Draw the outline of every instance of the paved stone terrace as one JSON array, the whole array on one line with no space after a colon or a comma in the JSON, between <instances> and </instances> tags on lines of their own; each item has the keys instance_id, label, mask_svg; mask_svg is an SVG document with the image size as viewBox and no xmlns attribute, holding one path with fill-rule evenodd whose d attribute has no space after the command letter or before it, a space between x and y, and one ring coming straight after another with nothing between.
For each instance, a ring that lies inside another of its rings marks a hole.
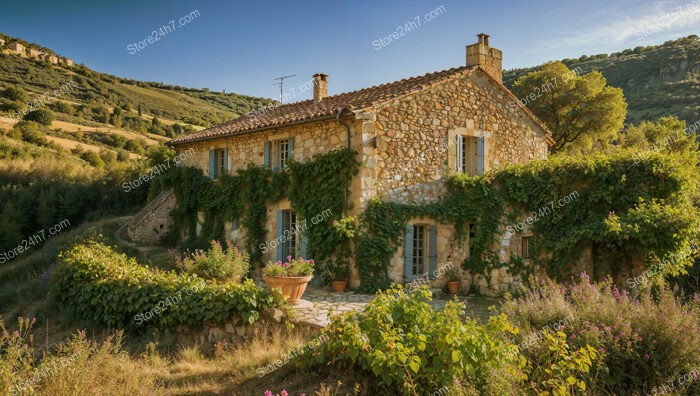
<instances>
[{"instance_id":1,"label":"paved stone terrace","mask_svg":"<svg viewBox=\"0 0 700 396\"><path fill-rule=\"evenodd\" d=\"M362 294L351 292L336 293L320 288L307 288L303 296L302 303L294 307L296 315L295 322L320 327L326 327L329 323L329 314L331 311L335 312L360 311L374 298L374 294ZM484 305L497 305L499 300L491 299L486 299L479 297L459 296L459 300L467 304L467 315L474 317L484 318L488 312ZM434 290L434 298L431 304L433 308L439 310L444 309L448 297L441 297L442 292L438 290Z\"/></svg>"}]
</instances>

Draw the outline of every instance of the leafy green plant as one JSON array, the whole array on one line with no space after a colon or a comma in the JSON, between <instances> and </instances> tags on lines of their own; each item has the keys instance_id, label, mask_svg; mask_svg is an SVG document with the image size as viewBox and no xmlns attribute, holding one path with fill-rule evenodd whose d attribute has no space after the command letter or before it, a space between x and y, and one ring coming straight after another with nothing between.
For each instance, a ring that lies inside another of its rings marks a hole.
<instances>
[{"instance_id":1,"label":"leafy green plant","mask_svg":"<svg viewBox=\"0 0 700 396\"><path fill-rule=\"evenodd\" d=\"M482 394L498 394L517 393L520 382L525 379L523 372L525 361L519 354L516 346L507 341L505 334L517 332L504 315L492 317L486 325L481 325L469 318L464 318L464 305L450 300L443 311L434 311L430 305L431 295L427 287L423 287L412 293L405 293L402 288L396 287L378 293L375 299L370 302L362 313L346 313L333 317L330 325L322 331L329 341L307 355L300 365L314 369L331 365L336 368L358 370L370 377L370 385L374 390L383 394L427 394L444 386L460 388L462 384L470 386Z\"/></svg>"},{"instance_id":2,"label":"leafy green plant","mask_svg":"<svg viewBox=\"0 0 700 396\"><path fill-rule=\"evenodd\" d=\"M140 265L132 258L116 252L110 247L98 242L87 241L59 254L58 267L52 277L51 295L58 304L62 304L74 311L80 317L108 327L130 328L135 330L139 325L137 315L153 311L158 307L160 312L145 323L144 327L171 327L178 324L199 325L206 320L222 321L235 317L246 323L254 323L265 309L285 305L280 298L257 286L250 280L240 283L207 283L196 275L180 274L170 271L160 271ZM163 301L175 302L163 307Z\"/></svg>"},{"instance_id":3,"label":"leafy green plant","mask_svg":"<svg viewBox=\"0 0 700 396\"><path fill-rule=\"evenodd\" d=\"M231 282L240 282L247 272L249 266L247 254L241 252L229 243L225 252L220 243L216 241L211 241L211 248L207 251L198 250L185 256L183 259L179 260L177 264L180 269L187 273L196 275L204 279Z\"/></svg>"}]
</instances>

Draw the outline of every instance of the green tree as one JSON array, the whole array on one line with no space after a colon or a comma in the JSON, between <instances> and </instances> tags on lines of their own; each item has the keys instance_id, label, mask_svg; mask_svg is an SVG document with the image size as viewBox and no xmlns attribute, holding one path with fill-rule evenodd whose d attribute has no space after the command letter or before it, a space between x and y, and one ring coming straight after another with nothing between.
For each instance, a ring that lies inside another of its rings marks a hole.
<instances>
[{"instance_id":1,"label":"green tree","mask_svg":"<svg viewBox=\"0 0 700 396\"><path fill-rule=\"evenodd\" d=\"M556 144L550 148L551 154L564 151L571 153L588 153L595 149L604 148L617 137L627 113L627 106L622 89L608 86L605 79L600 72L594 71L584 75L579 75L571 71L562 62L553 62L544 65L538 70L520 77L513 86L512 91L531 111L545 123L552 132Z\"/></svg>"},{"instance_id":2,"label":"green tree","mask_svg":"<svg viewBox=\"0 0 700 396\"><path fill-rule=\"evenodd\" d=\"M30 112L24 116L24 120L29 121L33 121L39 124L47 126L51 125L55 118L54 113L47 109L37 109Z\"/></svg>"},{"instance_id":3,"label":"green tree","mask_svg":"<svg viewBox=\"0 0 700 396\"><path fill-rule=\"evenodd\" d=\"M630 126L625 130L621 132L619 137L618 146L622 148L633 148L640 152L649 151L657 151L669 153L686 153L695 152L699 149L695 134L687 128L685 121L680 120L674 116L661 117L657 122L651 122L645 121L637 125Z\"/></svg>"},{"instance_id":4,"label":"green tree","mask_svg":"<svg viewBox=\"0 0 700 396\"><path fill-rule=\"evenodd\" d=\"M19 217L19 213L15 208L11 202L7 202L0 217L0 251L6 251L15 248L22 238L21 225L15 220Z\"/></svg>"},{"instance_id":5,"label":"green tree","mask_svg":"<svg viewBox=\"0 0 700 396\"><path fill-rule=\"evenodd\" d=\"M14 101L25 103L29 100L29 95L24 89L17 87L9 87L3 91L1 96L9 100Z\"/></svg>"},{"instance_id":6,"label":"green tree","mask_svg":"<svg viewBox=\"0 0 700 396\"><path fill-rule=\"evenodd\" d=\"M91 164L92 166L97 167L104 167L105 165L104 161L102 159L96 152L90 151L85 151L80 155L82 159Z\"/></svg>"}]
</instances>

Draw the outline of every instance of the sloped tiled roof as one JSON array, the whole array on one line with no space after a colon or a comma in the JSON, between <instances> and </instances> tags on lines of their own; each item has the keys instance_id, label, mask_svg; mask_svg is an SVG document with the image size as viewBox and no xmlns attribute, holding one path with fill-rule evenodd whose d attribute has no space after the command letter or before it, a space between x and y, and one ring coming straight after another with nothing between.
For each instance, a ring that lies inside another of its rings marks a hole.
<instances>
[{"instance_id":1,"label":"sloped tiled roof","mask_svg":"<svg viewBox=\"0 0 700 396\"><path fill-rule=\"evenodd\" d=\"M291 124L335 117L342 111L354 111L366 109L392 101L396 99L422 90L440 82L474 71L478 66L463 66L410 78L323 98L321 101L309 100L260 109L210 128L171 140L168 144L175 145L221 137L237 135L259 130L285 126ZM550 141L552 137L542 122L525 108L521 106L546 132ZM509 92L503 85L493 80L504 89ZM515 101L520 104L520 100Z\"/></svg>"}]
</instances>

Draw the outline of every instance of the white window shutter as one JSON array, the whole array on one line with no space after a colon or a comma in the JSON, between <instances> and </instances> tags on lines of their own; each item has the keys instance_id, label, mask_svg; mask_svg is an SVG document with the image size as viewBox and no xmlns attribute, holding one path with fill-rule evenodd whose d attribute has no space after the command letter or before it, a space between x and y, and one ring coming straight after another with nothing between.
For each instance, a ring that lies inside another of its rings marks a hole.
<instances>
[{"instance_id":1,"label":"white window shutter","mask_svg":"<svg viewBox=\"0 0 700 396\"><path fill-rule=\"evenodd\" d=\"M464 171L463 168L463 162L464 164L463 155L463 150L464 140L462 135L456 135L456 170L461 173Z\"/></svg>"}]
</instances>

